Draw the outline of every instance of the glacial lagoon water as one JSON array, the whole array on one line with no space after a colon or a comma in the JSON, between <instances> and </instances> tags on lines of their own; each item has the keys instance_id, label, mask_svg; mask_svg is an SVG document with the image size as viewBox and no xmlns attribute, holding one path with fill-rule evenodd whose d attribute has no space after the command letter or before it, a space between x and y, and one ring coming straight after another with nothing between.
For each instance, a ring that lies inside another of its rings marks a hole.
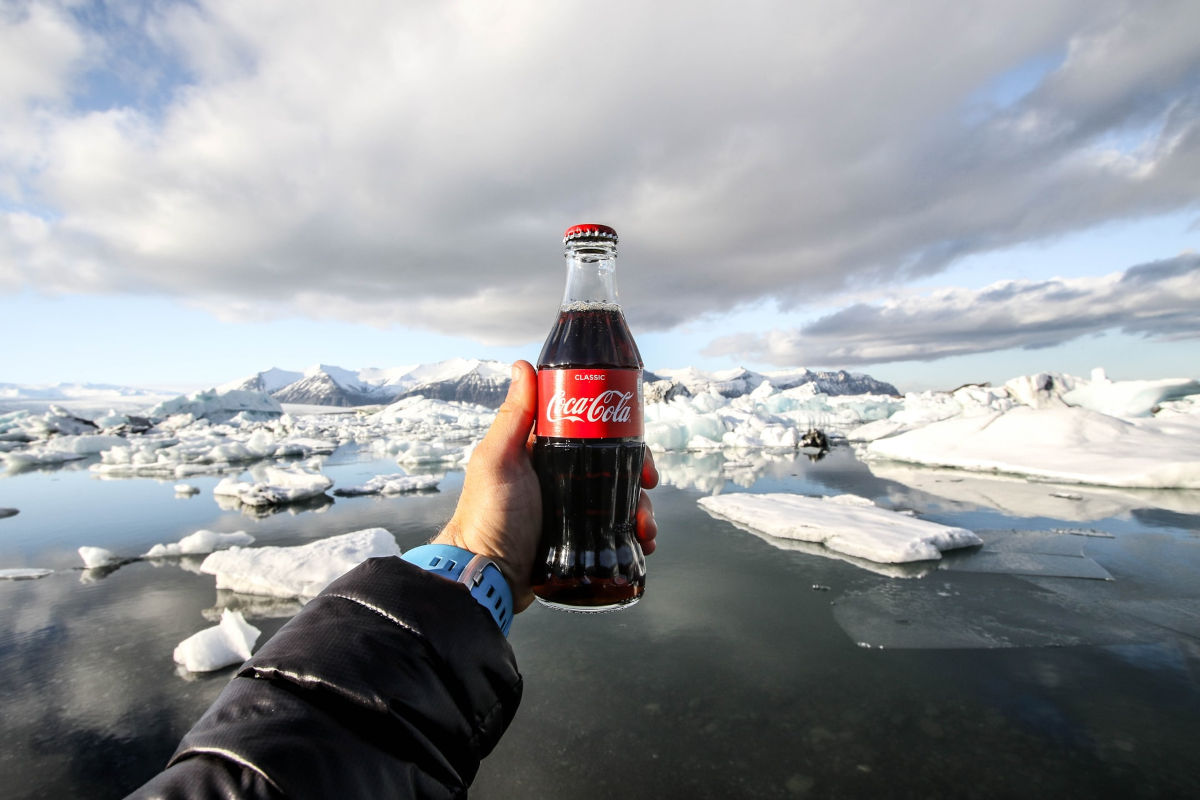
<instances>
[{"instance_id":1,"label":"glacial lagoon water","mask_svg":"<svg viewBox=\"0 0 1200 800\"><path fill-rule=\"evenodd\" d=\"M961 482L932 472L900 481L875 475L846 448L814 462L799 454L762 459L671 454L658 457L667 484L653 492L660 533L644 600L629 610L607 615L572 615L534 607L516 619L511 636L527 689L517 718L474 782L475 798L910 797L1200 797L1195 745L1200 739L1200 517L1197 493L1152 493L1114 505L1112 515L1045 512L1079 504L1071 490L1017 481L974 482L970 492L935 492L938 481ZM235 671L198 675L178 672L170 654L179 641L214 622L222 607L241 608L267 639L297 610L295 604L216 592L212 577L193 571L198 561L132 562L111 570L83 571L75 548L93 544L129 556L201 529L249 531L259 544L296 544L371 526L387 527L405 550L427 539L452 512L462 474L450 471L435 494L339 499L262 517L219 508L210 492L217 478L190 478L200 494L177 499L170 480L99 480L78 464L0 477L0 505L21 512L0 520L0 568L41 567L55 570L41 579L0 581L0 798L120 797L160 769L183 734ZM849 493L982 533L984 549L892 572L749 532L705 514L695 500L714 491L788 491L823 495ZM345 486L397 468L345 447L327 461L323 471Z\"/></svg>"}]
</instances>

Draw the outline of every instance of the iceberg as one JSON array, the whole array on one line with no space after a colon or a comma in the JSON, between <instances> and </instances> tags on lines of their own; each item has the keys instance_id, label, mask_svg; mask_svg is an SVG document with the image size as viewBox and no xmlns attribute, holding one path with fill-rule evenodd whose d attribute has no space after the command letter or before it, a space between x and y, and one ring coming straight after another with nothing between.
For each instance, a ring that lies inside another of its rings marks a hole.
<instances>
[{"instance_id":1,"label":"iceberg","mask_svg":"<svg viewBox=\"0 0 1200 800\"><path fill-rule=\"evenodd\" d=\"M1175 489L1139 489L1092 485L1056 483L1030 479L1022 475L985 472L973 472L873 459L866 462L870 472L877 477L900 485L889 490L888 504L893 507L911 506L925 501L919 499L923 494L938 498L942 507L951 509L990 508L1018 518L1047 518L1079 522L1087 522L1123 515L1140 508L1160 508L1183 514L1200 514L1200 490Z\"/></svg>"},{"instance_id":2,"label":"iceberg","mask_svg":"<svg viewBox=\"0 0 1200 800\"><path fill-rule=\"evenodd\" d=\"M223 611L219 625L202 630L179 643L173 653L174 661L190 672L209 672L242 662L251 657L253 647L261 633L259 629L247 623L240 612L228 610Z\"/></svg>"},{"instance_id":3,"label":"iceberg","mask_svg":"<svg viewBox=\"0 0 1200 800\"><path fill-rule=\"evenodd\" d=\"M184 418L171 418L177 424L160 426L170 431L128 439L101 453L101 462L90 467L103 477L141 477L182 478L193 475L226 472L239 469L238 465L271 459L304 458L332 453L339 442L299 435L293 433L294 421L285 417L268 423L242 422L213 426L206 420L194 420L186 414Z\"/></svg>"},{"instance_id":4,"label":"iceberg","mask_svg":"<svg viewBox=\"0 0 1200 800\"><path fill-rule=\"evenodd\" d=\"M32 445L23 449L0 453L0 461L4 462L9 472L32 467L59 464L69 461L84 459L113 447L126 445L126 440L120 436L93 433L91 434L72 434L55 437L40 445Z\"/></svg>"},{"instance_id":5,"label":"iceberg","mask_svg":"<svg viewBox=\"0 0 1200 800\"><path fill-rule=\"evenodd\" d=\"M234 498L243 505L259 507L283 505L317 497L323 494L333 485L333 481L326 476L299 469L290 469L268 466L261 469L262 481L244 482L230 476L222 480L213 489L214 495Z\"/></svg>"},{"instance_id":6,"label":"iceberg","mask_svg":"<svg viewBox=\"0 0 1200 800\"><path fill-rule=\"evenodd\" d=\"M84 564L87 569L95 569L114 565L120 562L121 559L108 550L103 548L91 546L82 546L78 548L78 552Z\"/></svg>"},{"instance_id":7,"label":"iceberg","mask_svg":"<svg viewBox=\"0 0 1200 800\"><path fill-rule=\"evenodd\" d=\"M443 475L421 475L417 476L401 475L379 475L372 478L364 484L339 488L333 491L335 495L348 497L352 496L371 495L381 494L388 495L424 491L435 489L444 477Z\"/></svg>"},{"instance_id":8,"label":"iceberg","mask_svg":"<svg viewBox=\"0 0 1200 800\"><path fill-rule=\"evenodd\" d=\"M876 506L869 500L851 495L817 498L785 493L738 494L703 497L697 502L711 514L777 537L821 544L830 549L853 557L881 563L904 563L940 559L944 550L980 545L983 541L972 531L917 519Z\"/></svg>"},{"instance_id":9,"label":"iceberg","mask_svg":"<svg viewBox=\"0 0 1200 800\"><path fill-rule=\"evenodd\" d=\"M1112 416L1126 418L1151 416L1163 403L1192 395L1200 394L1200 381L1183 379L1144 380L1114 382L1110 380L1103 369L1098 368L1092 371L1092 380L1076 386L1062 394L1062 400L1069 404Z\"/></svg>"},{"instance_id":10,"label":"iceberg","mask_svg":"<svg viewBox=\"0 0 1200 800\"><path fill-rule=\"evenodd\" d=\"M977 416L958 416L868 443L863 451L866 461L881 459L976 471L1019 474L1047 481L1138 488L1200 488L1200 416L1177 416L1139 420L1123 419L1082 408L1035 408L1021 406Z\"/></svg>"},{"instance_id":11,"label":"iceberg","mask_svg":"<svg viewBox=\"0 0 1200 800\"><path fill-rule=\"evenodd\" d=\"M24 580L37 579L52 574L53 570L41 568L6 568L0 570L0 580Z\"/></svg>"},{"instance_id":12,"label":"iceberg","mask_svg":"<svg viewBox=\"0 0 1200 800\"><path fill-rule=\"evenodd\" d=\"M245 421L278 418L284 413L280 403L265 392L245 390L220 391L210 389L158 403L148 412L148 416L159 419L188 415L195 419L207 419L213 422L227 422L238 416Z\"/></svg>"},{"instance_id":13,"label":"iceberg","mask_svg":"<svg viewBox=\"0 0 1200 800\"><path fill-rule=\"evenodd\" d=\"M216 575L216 587L246 594L309 598L315 596L331 582L367 558L385 556L398 556L401 552L390 532L382 528L371 528L319 540L302 546L247 548L236 547L209 555L201 565L201 572Z\"/></svg>"},{"instance_id":14,"label":"iceberg","mask_svg":"<svg viewBox=\"0 0 1200 800\"><path fill-rule=\"evenodd\" d=\"M164 558L206 554L236 546L246 546L254 543L254 537L243 530L230 533L220 533L207 530L200 530L181 539L177 543L159 544L154 545L142 556L146 558Z\"/></svg>"}]
</instances>

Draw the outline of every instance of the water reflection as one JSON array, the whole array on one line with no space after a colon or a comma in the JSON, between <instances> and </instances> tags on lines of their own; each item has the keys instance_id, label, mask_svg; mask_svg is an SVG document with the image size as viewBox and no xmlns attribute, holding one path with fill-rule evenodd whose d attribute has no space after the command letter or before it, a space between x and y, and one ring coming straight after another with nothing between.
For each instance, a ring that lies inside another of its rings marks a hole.
<instances>
[{"instance_id":1,"label":"water reflection","mask_svg":"<svg viewBox=\"0 0 1200 800\"><path fill-rule=\"evenodd\" d=\"M220 509L226 511L236 511L247 517L254 519L263 519L278 514L286 513L294 516L305 512L322 513L328 510L335 502L334 498L323 494L316 496L284 504L260 506L245 505L236 496L224 495L214 495L215 502Z\"/></svg>"},{"instance_id":2,"label":"water reflection","mask_svg":"<svg viewBox=\"0 0 1200 800\"><path fill-rule=\"evenodd\" d=\"M218 588L215 604L200 613L207 620L219 622L225 610L241 612L246 619L289 619L303 608L304 602L298 598L286 598L244 594Z\"/></svg>"},{"instance_id":3,"label":"water reflection","mask_svg":"<svg viewBox=\"0 0 1200 800\"><path fill-rule=\"evenodd\" d=\"M471 797L633 797L944 796L1022 796L1030 792L1055 796L1198 796L1193 743L1200 735L1200 598L1195 597L1200 547L1190 493L1112 491L925 470L886 474L857 461L851 448L835 447L817 462L796 451L717 451L655 454L664 485L653 494L660 530L645 599L630 611L591 619L533 609L520 616L510 638L526 681L526 696L515 723L472 787ZM180 737L228 682L230 670L203 676L177 674L171 651L181 640L216 621L225 608L240 610L268 638L301 607L299 602L217 591L212 576L197 573L203 556L132 561L88 584L66 567L38 581L0 581L0 694L0 772L7 797L121 797L162 766ZM74 548L87 543L130 554L198 530L248 529L261 545L293 545L366 527L385 526L405 549L423 541L450 517L462 475L451 471L442 493L319 503L321 514L273 514L251 520L215 505L206 478L196 500L178 502L169 486L144 479L117 484L43 474L0 479L20 495L21 515L0 523L9 563L79 564ZM710 517L696 505L697 495L750 490L822 495L850 493L979 531L986 547L936 562L894 568L859 562L809 545L752 534ZM327 473L348 485L395 467L393 463L327 462ZM979 509L988 509L991 529L978 530ZM1103 567L1113 581L1091 577L1092 565ZM987 553L1005 557L976 571ZM1091 516L1107 508L1122 521Z\"/></svg>"},{"instance_id":4,"label":"water reflection","mask_svg":"<svg viewBox=\"0 0 1200 800\"><path fill-rule=\"evenodd\" d=\"M1184 489L1138 489L1041 482L1014 476L993 475L954 470L921 467L899 463L870 461L867 465L873 475L902 487L891 493L894 504L913 503L912 491L940 499L947 505L965 508L988 508L1011 516L1027 518L1038 517L1084 522L1113 517L1143 509L1161 509L1184 515L1200 515L1200 491Z\"/></svg>"}]
</instances>

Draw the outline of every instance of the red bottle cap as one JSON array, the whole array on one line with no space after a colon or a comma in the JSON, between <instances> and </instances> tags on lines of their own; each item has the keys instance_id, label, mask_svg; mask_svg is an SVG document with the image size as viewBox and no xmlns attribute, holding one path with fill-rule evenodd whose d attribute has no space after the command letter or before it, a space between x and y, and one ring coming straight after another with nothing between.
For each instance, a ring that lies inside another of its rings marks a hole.
<instances>
[{"instance_id":1,"label":"red bottle cap","mask_svg":"<svg viewBox=\"0 0 1200 800\"><path fill-rule=\"evenodd\" d=\"M618 240L617 232L613 228L606 225L591 223L573 225L564 232L564 243L574 239L585 238L599 238L610 239L614 242Z\"/></svg>"}]
</instances>

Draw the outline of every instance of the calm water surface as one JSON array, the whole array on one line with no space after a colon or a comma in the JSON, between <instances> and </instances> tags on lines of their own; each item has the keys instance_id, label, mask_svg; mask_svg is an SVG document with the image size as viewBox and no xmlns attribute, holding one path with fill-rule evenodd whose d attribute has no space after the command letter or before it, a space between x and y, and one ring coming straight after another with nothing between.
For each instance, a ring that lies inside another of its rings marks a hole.
<instances>
[{"instance_id":1,"label":"calm water surface","mask_svg":"<svg viewBox=\"0 0 1200 800\"><path fill-rule=\"evenodd\" d=\"M1162 797L1200 796L1195 750L1200 738L1200 521L1196 493L1152 494L1110 516L1049 515L1026 494L1047 495L1054 487L1002 481L973 487L972 499L930 491L937 475L907 484L875 476L845 448L816 463L796 455L757 465L719 456L660 457L669 484L653 492L660 533L644 601L621 613L591 616L531 609L515 622L511 637L527 687L517 719L474 783L472 797ZM21 509L0 523L0 568L30 566L57 570L38 580L0 581L0 797L120 797L160 769L180 738L233 675L233 668L202 676L179 673L171 658L174 645L235 606L269 638L296 609L294 604L219 593L195 562L133 562L107 572L80 570L76 548L85 543L132 555L200 529L249 531L260 544L297 544L370 526L386 526L405 550L427 539L452 512L462 475L450 472L438 493L382 499L353 498L259 518L218 508L210 492L217 478L192 479L200 495L177 500L170 481L94 479L84 468L0 477L0 506ZM980 530L988 545L944 562L891 573L753 534L707 515L695 502L704 494L747 490L859 495L945 523ZM345 450L324 466L339 484L358 483L396 467Z\"/></svg>"}]
</instances>

